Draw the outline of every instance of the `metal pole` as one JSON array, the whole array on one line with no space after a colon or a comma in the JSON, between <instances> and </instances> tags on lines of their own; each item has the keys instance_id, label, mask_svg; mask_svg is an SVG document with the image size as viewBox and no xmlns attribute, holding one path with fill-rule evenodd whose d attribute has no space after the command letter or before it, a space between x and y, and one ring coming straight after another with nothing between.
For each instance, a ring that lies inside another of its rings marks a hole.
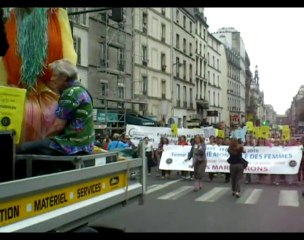
<instances>
[{"instance_id":1,"label":"metal pole","mask_svg":"<svg viewBox=\"0 0 304 240\"><path fill-rule=\"evenodd\" d=\"M113 8L97 8L99 9L88 10L82 11L72 12L68 13L69 17L71 15L76 15L88 13L95 12L100 12L110 10Z\"/></svg>"},{"instance_id":2,"label":"metal pole","mask_svg":"<svg viewBox=\"0 0 304 240\"><path fill-rule=\"evenodd\" d=\"M146 192L147 186L146 182L147 174L146 176L147 172L146 170L147 168L146 166L147 164L145 150L145 144L144 140L141 140L141 148L142 154L141 152L142 158L142 162L143 160L142 167L142 178L143 194L147 193Z\"/></svg>"}]
</instances>

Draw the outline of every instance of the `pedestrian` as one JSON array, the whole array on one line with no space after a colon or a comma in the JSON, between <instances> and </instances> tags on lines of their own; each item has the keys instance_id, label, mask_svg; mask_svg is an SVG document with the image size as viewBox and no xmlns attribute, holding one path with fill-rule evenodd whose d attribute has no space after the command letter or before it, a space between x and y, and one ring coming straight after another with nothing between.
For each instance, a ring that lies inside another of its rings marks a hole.
<instances>
[{"instance_id":1,"label":"pedestrian","mask_svg":"<svg viewBox=\"0 0 304 240\"><path fill-rule=\"evenodd\" d=\"M216 139L213 135L209 137L209 145L215 146L216 145L217 145ZM216 178L217 174L218 173L210 172L208 174L209 178L208 181L211 182L213 181L214 175Z\"/></svg>"},{"instance_id":2,"label":"pedestrian","mask_svg":"<svg viewBox=\"0 0 304 240\"><path fill-rule=\"evenodd\" d=\"M188 144L187 139L186 141L186 136L183 135L179 137L179 140L177 145L183 146L187 146ZM186 179L190 179L189 171L181 171L181 178Z\"/></svg>"},{"instance_id":3,"label":"pedestrian","mask_svg":"<svg viewBox=\"0 0 304 240\"><path fill-rule=\"evenodd\" d=\"M151 175L151 170L154 163L154 152L153 145L149 138L147 137L146 137L142 140L144 140L144 144L145 154L147 161L148 171L148 175Z\"/></svg>"},{"instance_id":4,"label":"pedestrian","mask_svg":"<svg viewBox=\"0 0 304 240\"><path fill-rule=\"evenodd\" d=\"M241 142L234 138L230 140L230 141L228 149L228 152L230 155L227 161L230 165L230 172L232 191L232 195L237 197L238 199L240 196L240 184L243 174L245 168L243 160L242 155L245 151L243 146Z\"/></svg>"},{"instance_id":5,"label":"pedestrian","mask_svg":"<svg viewBox=\"0 0 304 240\"><path fill-rule=\"evenodd\" d=\"M110 151L115 150L124 149L128 147L128 144L125 143L120 140L121 138L120 134L116 133L114 133L112 137L112 141L108 144L108 150Z\"/></svg>"},{"instance_id":6,"label":"pedestrian","mask_svg":"<svg viewBox=\"0 0 304 240\"><path fill-rule=\"evenodd\" d=\"M171 177L171 170L162 170L161 173L161 178L163 179L167 178L165 179L170 179ZM164 150L164 146L170 145L169 144L169 139L165 137L164 137L162 146L161 147L161 152L165 151Z\"/></svg>"},{"instance_id":7,"label":"pedestrian","mask_svg":"<svg viewBox=\"0 0 304 240\"><path fill-rule=\"evenodd\" d=\"M192 157L192 163L191 168L194 168L194 180L195 178L194 190L195 192L202 188L202 179L205 172L206 166L207 165L206 150L205 138L204 138L199 135L195 135L194 142L194 144L191 149L186 160L187 161L191 159Z\"/></svg>"},{"instance_id":8,"label":"pedestrian","mask_svg":"<svg viewBox=\"0 0 304 240\"><path fill-rule=\"evenodd\" d=\"M103 140L102 143L102 147L104 150L108 150L108 147L111 142L111 140L108 134L107 134Z\"/></svg>"}]
</instances>

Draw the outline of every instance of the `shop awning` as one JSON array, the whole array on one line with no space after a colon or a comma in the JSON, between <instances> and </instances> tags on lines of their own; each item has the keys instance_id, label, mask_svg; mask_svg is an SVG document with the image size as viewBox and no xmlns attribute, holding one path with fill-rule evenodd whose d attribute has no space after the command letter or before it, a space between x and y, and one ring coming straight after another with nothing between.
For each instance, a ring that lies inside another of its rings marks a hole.
<instances>
[{"instance_id":1,"label":"shop awning","mask_svg":"<svg viewBox=\"0 0 304 240\"><path fill-rule=\"evenodd\" d=\"M144 126L157 126L157 122L153 121L152 119L146 118L142 116L133 114L127 114L126 117L126 123L128 124Z\"/></svg>"}]
</instances>

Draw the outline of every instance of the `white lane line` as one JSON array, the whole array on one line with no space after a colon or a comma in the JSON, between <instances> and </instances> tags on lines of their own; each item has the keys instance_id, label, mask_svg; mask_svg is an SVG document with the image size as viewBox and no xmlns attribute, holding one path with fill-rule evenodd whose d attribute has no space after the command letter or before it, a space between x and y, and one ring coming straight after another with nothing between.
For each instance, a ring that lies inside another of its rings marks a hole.
<instances>
[{"instance_id":1,"label":"white lane line","mask_svg":"<svg viewBox=\"0 0 304 240\"><path fill-rule=\"evenodd\" d=\"M196 199L195 200L195 201L208 202L214 202L224 195L230 188L228 187L216 187L201 196Z\"/></svg>"},{"instance_id":2,"label":"white lane line","mask_svg":"<svg viewBox=\"0 0 304 240\"><path fill-rule=\"evenodd\" d=\"M243 199L241 195L240 201L236 202L238 203L243 204L256 204L260 198L263 191L262 189L247 189L244 194L244 198ZM246 195L246 191L249 191L251 192L248 192Z\"/></svg>"},{"instance_id":3,"label":"white lane line","mask_svg":"<svg viewBox=\"0 0 304 240\"><path fill-rule=\"evenodd\" d=\"M166 200L170 199L168 200L175 200L188 193L193 190L193 187L191 186L183 186L175 190L163 195L159 197L157 198L159 199Z\"/></svg>"},{"instance_id":4,"label":"white lane line","mask_svg":"<svg viewBox=\"0 0 304 240\"><path fill-rule=\"evenodd\" d=\"M155 185L148 186L147 189L149 190L155 188L157 186L159 186L159 184L153 184Z\"/></svg>"},{"instance_id":5,"label":"white lane line","mask_svg":"<svg viewBox=\"0 0 304 240\"><path fill-rule=\"evenodd\" d=\"M279 197L279 201L278 205L281 206L299 207L299 200L298 191L296 190L281 190L280 193Z\"/></svg>"},{"instance_id":6,"label":"white lane line","mask_svg":"<svg viewBox=\"0 0 304 240\"><path fill-rule=\"evenodd\" d=\"M178 179L178 180L168 182L164 184L156 186L151 189L147 191L146 190L146 194L149 194L162 189L167 187L180 181L182 181L182 179Z\"/></svg>"}]
</instances>

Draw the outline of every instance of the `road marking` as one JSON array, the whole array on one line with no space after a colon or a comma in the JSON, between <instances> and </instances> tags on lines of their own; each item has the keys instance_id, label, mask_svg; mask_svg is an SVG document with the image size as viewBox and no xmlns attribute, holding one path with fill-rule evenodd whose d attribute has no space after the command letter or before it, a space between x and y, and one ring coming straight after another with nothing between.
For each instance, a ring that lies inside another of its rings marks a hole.
<instances>
[{"instance_id":1,"label":"road marking","mask_svg":"<svg viewBox=\"0 0 304 240\"><path fill-rule=\"evenodd\" d=\"M156 186L151 189L147 191L146 190L146 194L149 194L162 189L167 187L180 181L182 181L182 179L178 179L178 180L167 182L167 183Z\"/></svg>"},{"instance_id":2,"label":"road marking","mask_svg":"<svg viewBox=\"0 0 304 240\"><path fill-rule=\"evenodd\" d=\"M298 191L296 190L281 190L280 193L279 197L279 201L278 205L281 206L299 207L299 200Z\"/></svg>"},{"instance_id":3,"label":"road marking","mask_svg":"<svg viewBox=\"0 0 304 240\"><path fill-rule=\"evenodd\" d=\"M175 190L163 195L159 197L157 198L159 199L166 200L170 199L168 200L175 200L188 193L193 190L193 187L191 186L184 186L182 187L181 187Z\"/></svg>"},{"instance_id":4,"label":"road marking","mask_svg":"<svg viewBox=\"0 0 304 240\"><path fill-rule=\"evenodd\" d=\"M244 193L244 194L241 195L241 198L236 202L239 204L256 204L260 198L263 191L262 189L246 189Z\"/></svg>"},{"instance_id":5,"label":"road marking","mask_svg":"<svg viewBox=\"0 0 304 240\"><path fill-rule=\"evenodd\" d=\"M155 184L147 187L148 190L152 189L157 186L161 186L159 184Z\"/></svg>"},{"instance_id":6,"label":"road marking","mask_svg":"<svg viewBox=\"0 0 304 240\"><path fill-rule=\"evenodd\" d=\"M226 193L231 188L227 187L216 187L201 196L196 199L195 200L195 201L208 202L214 202L216 201Z\"/></svg>"}]
</instances>

